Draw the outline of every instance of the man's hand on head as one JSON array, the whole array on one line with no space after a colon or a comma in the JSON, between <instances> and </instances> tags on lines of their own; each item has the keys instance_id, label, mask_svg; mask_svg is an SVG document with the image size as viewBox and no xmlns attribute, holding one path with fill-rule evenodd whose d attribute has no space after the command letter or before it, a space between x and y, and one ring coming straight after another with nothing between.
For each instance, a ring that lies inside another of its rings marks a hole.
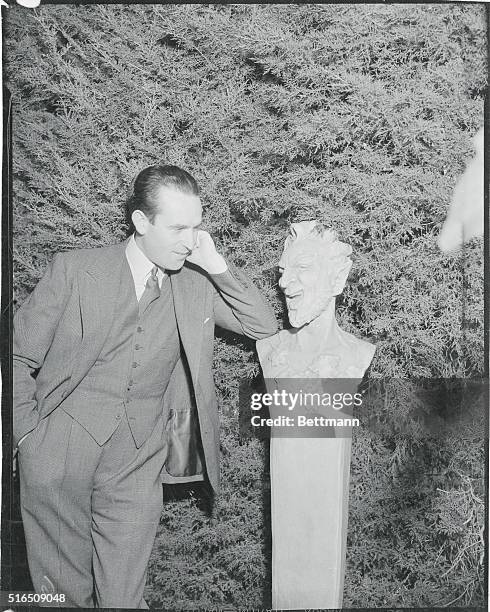
<instances>
[{"instance_id":1,"label":"man's hand on head","mask_svg":"<svg viewBox=\"0 0 490 612\"><path fill-rule=\"evenodd\" d=\"M187 261L197 265L210 274L219 274L227 271L228 267L225 260L217 251L213 240L209 233L200 229L197 234L195 246L191 254L187 257Z\"/></svg>"}]
</instances>

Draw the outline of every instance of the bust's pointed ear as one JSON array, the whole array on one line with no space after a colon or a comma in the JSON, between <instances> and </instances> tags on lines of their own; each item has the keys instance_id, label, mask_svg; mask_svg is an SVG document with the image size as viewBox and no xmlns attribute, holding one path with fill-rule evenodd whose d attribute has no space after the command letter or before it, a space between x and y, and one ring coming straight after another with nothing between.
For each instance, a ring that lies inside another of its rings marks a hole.
<instances>
[{"instance_id":1,"label":"bust's pointed ear","mask_svg":"<svg viewBox=\"0 0 490 612\"><path fill-rule=\"evenodd\" d=\"M341 294L345 286L346 281L349 273L352 266L352 261L349 259L340 267L338 269L333 288L333 295L336 296Z\"/></svg>"}]
</instances>

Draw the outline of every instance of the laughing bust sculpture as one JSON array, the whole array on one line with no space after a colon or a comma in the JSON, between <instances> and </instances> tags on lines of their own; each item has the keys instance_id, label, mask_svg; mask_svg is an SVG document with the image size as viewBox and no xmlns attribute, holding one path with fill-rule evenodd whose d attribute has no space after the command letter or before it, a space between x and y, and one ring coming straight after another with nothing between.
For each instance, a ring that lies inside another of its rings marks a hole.
<instances>
[{"instance_id":1,"label":"laughing bust sculpture","mask_svg":"<svg viewBox=\"0 0 490 612\"><path fill-rule=\"evenodd\" d=\"M291 609L318 608L341 608L342 601L347 525L348 491L351 442L349 438L275 437L272 431L271 448L271 506L273 543L272 558L272 608ZM335 318L335 297L342 292L352 264L350 259L351 247L337 239L336 234L316 221L305 221L292 224L278 265L281 276L279 284L285 295L291 328L256 343L265 379L349 379L354 393L373 357L375 347L340 328Z\"/></svg>"},{"instance_id":2,"label":"laughing bust sculpture","mask_svg":"<svg viewBox=\"0 0 490 612\"><path fill-rule=\"evenodd\" d=\"M374 346L340 329L335 318L335 297L342 292L352 264L350 257L352 250L350 246L338 240L334 232L325 228L316 221L304 221L292 224L278 266L281 276L279 284L285 295L289 318L292 327L257 343L260 360L266 377L305 378L314 377L329 378L362 378L374 355Z\"/></svg>"}]
</instances>

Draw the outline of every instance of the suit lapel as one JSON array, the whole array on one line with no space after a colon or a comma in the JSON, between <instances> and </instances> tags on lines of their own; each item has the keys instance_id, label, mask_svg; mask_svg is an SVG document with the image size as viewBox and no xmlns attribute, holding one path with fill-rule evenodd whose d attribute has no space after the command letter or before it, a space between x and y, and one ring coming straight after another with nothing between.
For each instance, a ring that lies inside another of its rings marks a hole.
<instances>
[{"instance_id":1,"label":"suit lapel","mask_svg":"<svg viewBox=\"0 0 490 612\"><path fill-rule=\"evenodd\" d=\"M191 273L185 266L178 272L169 274L171 283L177 324L179 333L189 366L193 382L195 387L198 379L203 331L203 318L205 310L205 299L200 275Z\"/></svg>"},{"instance_id":2,"label":"suit lapel","mask_svg":"<svg viewBox=\"0 0 490 612\"><path fill-rule=\"evenodd\" d=\"M96 360L101 350L110 329L119 295L122 270L125 256L125 250L128 240L107 249L99 258L80 271L78 275L80 303L80 313L83 333L82 340L75 359L71 382L74 387L78 384Z\"/></svg>"}]
</instances>

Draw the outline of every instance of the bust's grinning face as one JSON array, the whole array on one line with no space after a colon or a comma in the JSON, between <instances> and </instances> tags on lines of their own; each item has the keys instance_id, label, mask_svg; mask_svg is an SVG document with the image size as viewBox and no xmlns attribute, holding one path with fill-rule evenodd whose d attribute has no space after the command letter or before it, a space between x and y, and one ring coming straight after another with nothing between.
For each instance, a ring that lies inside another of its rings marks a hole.
<instances>
[{"instance_id":1,"label":"bust's grinning face","mask_svg":"<svg viewBox=\"0 0 490 612\"><path fill-rule=\"evenodd\" d=\"M285 294L290 323L294 328L300 328L314 320L325 311L333 299L342 292L352 263L349 257L352 251L351 247L337 239L335 232L324 227L317 220L299 222L291 224L290 231L286 239L284 249L278 267L281 277L278 284Z\"/></svg>"},{"instance_id":2,"label":"bust's grinning face","mask_svg":"<svg viewBox=\"0 0 490 612\"><path fill-rule=\"evenodd\" d=\"M318 240L305 240L296 240L287 248L280 259L278 266L281 276L278 284L285 294L290 323L294 327L299 328L317 318L326 308L328 304L336 294L334 290L337 273L334 264L335 260L328 257L329 249Z\"/></svg>"}]
</instances>

